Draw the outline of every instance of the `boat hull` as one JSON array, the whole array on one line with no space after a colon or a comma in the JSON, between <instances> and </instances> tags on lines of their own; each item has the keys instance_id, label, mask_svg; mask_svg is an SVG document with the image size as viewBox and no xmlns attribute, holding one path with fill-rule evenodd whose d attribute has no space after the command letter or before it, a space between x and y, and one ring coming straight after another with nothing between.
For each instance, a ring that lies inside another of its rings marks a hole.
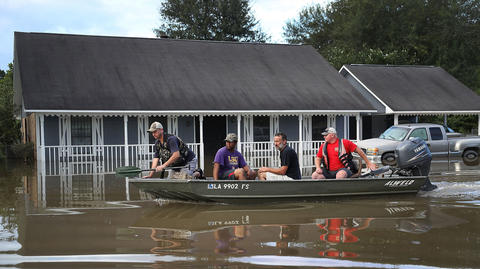
<instances>
[{"instance_id":1,"label":"boat hull","mask_svg":"<svg viewBox=\"0 0 480 269\"><path fill-rule=\"evenodd\" d=\"M148 193L152 194L155 198L159 198L188 201L199 201L232 203L242 201L260 201L271 200L275 201L290 200L300 200L347 196L392 194L417 193L420 189L427 181L429 177L389 177L387 178L337 179L325 180L304 180L261 181L203 180L150 179L129 179L129 182L138 188Z\"/></svg>"}]
</instances>

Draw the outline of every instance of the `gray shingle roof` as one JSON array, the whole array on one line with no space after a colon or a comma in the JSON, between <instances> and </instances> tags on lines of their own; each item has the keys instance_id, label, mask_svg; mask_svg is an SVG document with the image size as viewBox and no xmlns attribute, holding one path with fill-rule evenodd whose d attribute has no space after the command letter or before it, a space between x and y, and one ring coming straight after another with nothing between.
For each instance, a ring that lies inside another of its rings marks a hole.
<instances>
[{"instance_id":1,"label":"gray shingle roof","mask_svg":"<svg viewBox=\"0 0 480 269\"><path fill-rule=\"evenodd\" d=\"M382 101L393 110L398 112L405 111L437 111L444 112L467 111L480 111L480 96L460 82L440 67L426 66L400 66L378 65L344 65L347 69Z\"/></svg>"},{"instance_id":2,"label":"gray shingle roof","mask_svg":"<svg viewBox=\"0 0 480 269\"><path fill-rule=\"evenodd\" d=\"M310 46L181 40L94 36L15 32L15 51L16 55L15 70L20 72L21 89L26 110L139 110L156 111L271 110L370 110L374 109L327 61Z\"/></svg>"}]
</instances>

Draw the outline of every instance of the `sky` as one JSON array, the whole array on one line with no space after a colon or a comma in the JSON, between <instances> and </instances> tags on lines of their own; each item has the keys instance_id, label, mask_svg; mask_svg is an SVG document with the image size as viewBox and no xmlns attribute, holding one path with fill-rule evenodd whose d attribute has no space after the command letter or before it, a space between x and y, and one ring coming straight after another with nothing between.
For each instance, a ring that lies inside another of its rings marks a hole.
<instances>
[{"instance_id":1,"label":"sky","mask_svg":"<svg viewBox=\"0 0 480 269\"><path fill-rule=\"evenodd\" d=\"M1 0L0 9L0 69L4 70L8 69L8 63L13 62L13 39L15 31L26 32L39 32L96 35L136 37L154 37L153 29L161 25L160 16L158 10L162 0L36 0ZM330 0L250 0L252 11L260 26L264 32L271 36L270 43L285 43L282 35L284 26L288 20L297 18L299 13L304 7L316 4L326 5Z\"/></svg>"}]
</instances>

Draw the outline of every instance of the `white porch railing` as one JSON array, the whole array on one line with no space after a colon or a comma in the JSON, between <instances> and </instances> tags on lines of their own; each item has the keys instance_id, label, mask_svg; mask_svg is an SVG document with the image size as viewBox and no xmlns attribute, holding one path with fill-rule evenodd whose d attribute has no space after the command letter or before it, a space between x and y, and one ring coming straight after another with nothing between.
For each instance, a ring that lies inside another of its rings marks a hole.
<instances>
[{"instance_id":1,"label":"white porch railing","mask_svg":"<svg viewBox=\"0 0 480 269\"><path fill-rule=\"evenodd\" d=\"M45 154L44 162L45 168L45 175L54 175L67 174L71 175L105 173L114 173L116 168L127 165L125 158L125 145L84 145L80 146L44 146ZM280 167L279 151L275 149L273 142L241 142L241 151L246 161L251 168L256 169L263 167ZM312 172L315 165L314 160L319 148L323 141L302 141L302 148L299 141L289 141L288 145L294 149L298 154L302 175L307 176ZM137 144L135 145L128 145L128 165L146 169L150 168L151 162L154 152L154 144ZM193 150L200 162L200 153L201 143L190 143L186 145ZM205 169L211 169L211 167L205 167ZM302 149L300 153L299 148Z\"/></svg>"},{"instance_id":2,"label":"white porch railing","mask_svg":"<svg viewBox=\"0 0 480 269\"><path fill-rule=\"evenodd\" d=\"M87 174L108 173L114 173L117 167L125 166L127 163L125 159L125 145L74 145L70 146L45 146L44 167L44 171L45 175L58 175L62 174L75 175ZM135 166L145 169L150 168L150 163L153 158L154 148L154 144L148 144L144 145L128 145L128 165ZM197 156L200 151L200 143L190 143L186 145L192 149Z\"/></svg>"},{"instance_id":3,"label":"white porch railing","mask_svg":"<svg viewBox=\"0 0 480 269\"><path fill-rule=\"evenodd\" d=\"M280 167L280 156L279 152L275 147L273 142L241 142L243 155L246 161L251 168L256 169L263 167ZM302 171L302 175L306 176L310 174L315 166L314 160L319 148L323 141L302 141L302 152L299 152L300 145L300 141L289 141L287 144L296 151L299 158L299 163Z\"/></svg>"}]
</instances>

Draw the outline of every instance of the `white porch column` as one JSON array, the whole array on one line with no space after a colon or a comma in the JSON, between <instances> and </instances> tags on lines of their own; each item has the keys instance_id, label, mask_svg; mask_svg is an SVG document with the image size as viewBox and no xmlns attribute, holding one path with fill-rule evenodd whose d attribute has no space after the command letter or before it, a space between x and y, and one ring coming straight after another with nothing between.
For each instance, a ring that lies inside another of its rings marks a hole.
<instances>
[{"instance_id":1,"label":"white porch column","mask_svg":"<svg viewBox=\"0 0 480 269\"><path fill-rule=\"evenodd\" d=\"M204 147L203 130L203 115L201 115L199 116L200 140L200 154L199 158L200 162L200 167L203 171L204 169Z\"/></svg>"},{"instance_id":2,"label":"white porch column","mask_svg":"<svg viewBox=\"0 0 480 269\"><path fill-rule=\"evenodd\" d=\"M349 116L344 116L343 119L344 127L343 125L344 133L344 137L345 139L349 139L349 133L348 129L349 127Z\"/></svg>"},{"instance_id":3,"label":"white porch column","mask_svg":"<svg viewBox=\"0 0 480 269\"><path fill-rule=\"evenodd\" d=\"M125 165L128 166L129 164L128 147L128 116L126 115L124 115L124 151Z\"/></svg>"},{"instance_id":4,"label":"white porch column","mask_svg":"<svg viewBox=\"0 0 480 269\"><path fill-rule=\"evenodd\" d=\"M480 136L480 113L478 116L478 120L477 129L478 127L477 133L478 131L478 136Z\"/></svg>"},{"instance_id":5,"label":"white porch column","mask_svg":"<svg viewBox=\"0 0 480 269\"><path fill-rule=\"evenodd\" d=\"M356 117L356 137L357 141L359 141L363 138L361 137L362 131L362 122L360 114L357 114Z\"/></svg>"},{"instance_id":6,"label":"white porch column","mask_svg":"<svg viewBox=\"0 0 480 269\"><path fill-rule=\"evenodd\" d=\"M40 117L37 113L37 115L35 115L35 125L36 137L35 141L36 147L36 152L37 156L36 157L38 161L44 160L40 152L41 145L40 140L41 142L40 133Z\"/></svg>"},{"instance_id":7,"label":"white porch column","mask_svg":"<svg viewBox=\"0 0 480 269\"><path fill-rule=\"evenodd\" d=\"M332 127L336 129L337 128L336 123L336 116L334 115L328 115L327 118L327 127Z\"/></svg>"},{"instance_id":8,"label":"white porch column","mask_svg":"<svg viewBox=\"0 0 480 269\"><path fill-rule=\"evenodd\" d=\"M298 155L300 170L301 172L303 169L303 116L301 113L298 117L299 125L299 140Z\"/></svg>"},{"instance_id":9,"label":"white porch column","mask_svg":"<svg viewBox=\"0 0 480 269\"><path fill-rule=\"evenodd\" d=\"M271 138L273 142L273 139L274 135L279 132L279 116L277 115L271 115L270 118L270 138Z\"/></svg>"},{"instance_id":10,"label":"white porch column","mask_svg":"<svg viewBox=\"0 0 480 269\"><path fill-rule=\"evenodd\" d=\"M41 145L40 143L41 160L44 161L45 157L45 141L44 124L44 115L42 114L39 116L40 120L40 133L41 141L40 139ZM45 164L43 161L43 165L42 170L45 171Z\"/></svg>"},{"instance_id":11,"label":"white porch column","mask_svg":"<svg viewBox=\"0 0 480 269\"><path fill-rule=\"evenodd\" d=\"M167 119L167 125L168 133L171 134L178 136L178 116L168 116Z\"/></svg>"},{"instance_id":12,"label":"white porch column","mask_svg":"<svg viewBox=\"0 0 480 269\"><path fill-rule=\"evenodd\" d=\"M241 143L242 139L241 141L241 115L237 115L237 138L238 136L237 150L240 152L242 152Z\"/></svg>"},{"instance_id":13,"label":"white porch column","mask_svg":"<svg viewBox=\"0 0 480 269\"><path fill-rule=\"evenodd\" d=\"M394 114L394 125L398 125L398 124L399 120L398 122L399 116L398 114Z\"/></svg>"},{"instance_id":14,"label":"white porch column","mask_svg":"<svg viewBox=\"0 0 480 269\"><path fill-rule=\"evenodd\" d=\"M449 115L445 114L444 117L444 126L447 126L447 116Z\"/></svg>"}]
</instances>

